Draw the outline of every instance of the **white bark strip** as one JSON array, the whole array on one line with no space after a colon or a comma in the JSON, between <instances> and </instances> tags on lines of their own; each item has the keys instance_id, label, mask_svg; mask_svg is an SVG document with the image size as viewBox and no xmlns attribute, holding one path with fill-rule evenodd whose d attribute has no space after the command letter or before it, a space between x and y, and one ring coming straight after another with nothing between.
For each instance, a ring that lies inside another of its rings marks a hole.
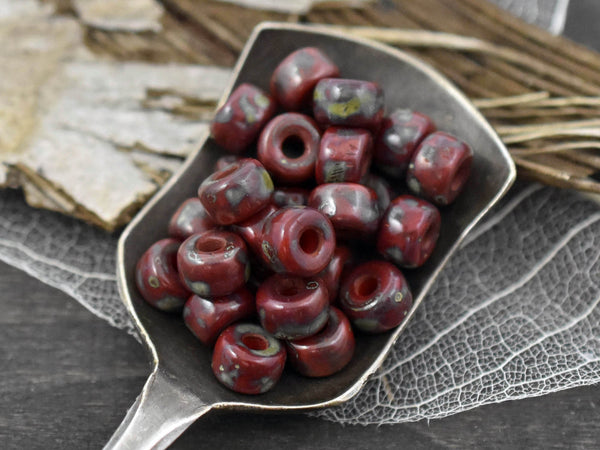
<instances>
[{"instance_id":1,"label":"white bark strip","mask_svg":"<svg viewBox=\"0 0 600 450\"><path fill-rule=\"evenodd\" d=\"M0 0L0 65L4 68L0 86L0 185L22 186L30 205L62 212L93 223L109 230L126 223L135 211L179 166L184 158L197 147L199 138L206 129L208 114L224 88L229 76L229 69L175 64L119 63L99 60L85 50L79 25L74 19L53 17L47 8L22 8L15 12L7 7L11 0ZM208 104L204 110L197 105Z\"/></svg>"},{"instance_id":2,"label":"white bark strip","mask_svg":"<svg viewBox=\"0 0 600 450\"><path fill-rule=\"evenodd\" d=\"M72 0L72 4L83 22L88 25L106 30L138 32L147 31L159 32L161 29L160 18L164 12L162 6L153 0Z\"/></svg>"}]
</instances>

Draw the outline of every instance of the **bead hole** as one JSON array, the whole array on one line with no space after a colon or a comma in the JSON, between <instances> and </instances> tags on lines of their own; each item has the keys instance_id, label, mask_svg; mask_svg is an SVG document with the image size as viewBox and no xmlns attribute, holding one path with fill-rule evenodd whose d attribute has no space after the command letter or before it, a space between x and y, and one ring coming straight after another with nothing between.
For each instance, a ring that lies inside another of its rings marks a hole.
<instances>
[{"instance_id":1,"label":"bead hole","mask_svg":"<svg viewBox=\"0 0 600 450\"><path fill-rule=\"evenodd\" d=\"M299 242L299 247L304 253L311 254L315 253L319 249L321 245L321 235L319 231L313 228L305 229L300 235Z\"/></svg>"},{"instance_id":2,"label":"bead hole","mask_svg":"<svg viewBox=\"0 0 600 450\"><path fill-rule=\"evenodd\" d=\"M303 140L299 137L295 135L291 135L284 139L281 146L282 153L288 158L293 159L300 158L304 154L305 150L305 145Z\"/></svg>"},{"instance_id":3,"label":"bead hole","mask_svg":"<svg viewBox=\"0 0 600 450\"><path fill-rule=\"evenodd\" d=\"M213 238L209 238L204 240L199 240L196 245L197 250L200 252L208 253L217 251L225 248L226 244L225 240Z\"/></svg>"},{"instance_id":4,"label":"bead hole","mask_svg":"<svg viewBox=\"0 0 600 450\"><path fill-rule=\"evenodd\" d=\"M466 181L469 175L470 171L470 164L468 161L464 161L459 167L454 176L450 185L451 192L454 192L460 190Z\"/></svg>"},{"instance_id":5,"label":"bead hole","mask_svg":"<svg viewBox=\"0 0 600 450\"><path fill-rule=\"evenodd\" d=\"M220 171L215 173L212 177L213 180L218 180L222 179L226 177L237 170L239 168L239 164L238 164L234 162L229 165Z\"/></svg>"},{"instance_id":6,"label":"bead hole","mask_svg":"<svg viewBox=\"0 0 600 450\"><path fill-rule=\"evenodd\" d=\"M279 295L286 297L290 297L295 295L299 293L298 285L291 280L286 280L281 283L281 284L277 286L277 291Z\"/></svg>"},{"instance_id":7,"label":"bead hole","mask_svg":"<svg viewBox=\"0 0 600 450\"><path fill-rule=\"evenodd\" d=\"M379 286L379 279L372 275L363 275L358 278L354 281L353 288L356 295L356 298L359 302L368 300L371 296L375 293Z\"/></svg>"},{"instance_id":8,"label":"bead hole","mask_svg":"<svg viewBox=\"0 0 600 450\"><path fill-rule=\"evenodd\" d=\"M242 343L248 348L252 350L256 350L260 351L265 350L269 347L269 343L267 339L263 336L258 334L244 334L241 339Z\"/></svg>"}]
</instances>

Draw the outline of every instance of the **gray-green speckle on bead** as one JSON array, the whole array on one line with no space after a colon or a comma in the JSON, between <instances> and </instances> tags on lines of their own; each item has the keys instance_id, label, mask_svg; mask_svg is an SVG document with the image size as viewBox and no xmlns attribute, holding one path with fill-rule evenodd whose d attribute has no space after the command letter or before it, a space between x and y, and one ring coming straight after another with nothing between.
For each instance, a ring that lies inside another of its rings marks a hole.
<instances>
[{"instance_id":1,"label":"gray-green speckle on bead","mask_svg":"<svg viewBox=\"0 0 600 450\"><path fill-rule=\"evenodd\" d=\"M353 320L353 324L359 329L363 331L370 332L372 332L377 331L380 326L379 322L373 319L361 318Z\"/></svg>"},{"instance_id":2,"label":"gray-green speckle on bead","mask_svg":"<svg viewBox=\"0 0 600 450\"><path fill-rule=\"evenodd\" d=\"M387 257L394 262L398 264L402 264L404 262L404 258L402 250L397 247L394 246L392 247L387 248L385 252Z\"/></svg>"},{"instance_id":3,"label":"gray-green speckle on bead","mask_svg":"<svg viewBox=\"0 0 600 450\"><path fill-rule=\"evenodd\" d=\"M256 105L262 108L266 109L269 105L270 101L268 97L261 93L256 93L254 97L254 101Z\"/></svg>"},{"instance_id":4,"label":"gray-green speckle on bead","mask_svg":"<svg viewBox=\"0 0 600 450\"><path fill-rule=\"evenodd\" d=\"M247 191L243 187L239 186L232 186L225 191L225 196L230 206L236 209L240 202L247 196Z\"/></svg>"},{"instance_id":5,"label":"gray-green speckle on bead","mask_svg":"<svg viewBox=\"0 0 600 450\"><path fill-rule=\"evenodd\" d=\"M418 180L413 176L409 176L408 178L407 176L407 184L410 190L418 195L421 191L421 186Z\"/></svg>"},{"instance_id":6,"label":"gray-green speckle on bead","mask_svg":"<svg viewBox=\"0 0 600 450\"><path fill-rule=\"evenodd\" d=\"M327 161L324 166L324 181L327 183L343 182L346 178L346 174L348 169L347 164L343 161Z\"/></svg>"},{"instance_id":7,"label":"gray-green speckle on bead","mask_svg":"<svg viewBox=\"0 0 600 450\"><path fill-rule=\"evenodd\" d=\"M307 289L312 290L316 289L319 287L319 283L316 281L312 280L312 281L307 282L306 287Z\"/></svg>"},{"instance_id":8,"label":"gray-green speckle on bead","mask_svg":"<svg viewBox=\"0 0 600 450\"><path fill-rule=\"evenodd\" d=\"M200 281L190 282L186 280L189 287L192 291L198 295L203 297L211 295L210 294L210 286L208 283Z\"/></svg>"},{"instance_id":9,"label":"gray-green speckle on bead","mask_svg":"<svg viewBox=\"0 0 600 450\"><path fill-rule=\"evenodd\" d=\"M157 277L153 275L148 278L148 283L151 287L156 288L157 288L160 286L160 282L158 278Z\"/></svg>"},{"instance_id":10,"label":"gray-green speckle on bead","mask_svg":"<svg viewBox=\"0 0 600 450\"><path fill-rule=\"evenodd\" d=\"M233 109L228 105L227 105L222 108L215 114L214 121L218 123L226 123L230 121L232 119L233 115Z\"/></svg>"},{"instance_id":11,"label":"gray-green speckle on bead","mask_svg":"<svg viewBox=\"0 0 600 450\"><path fill-rule=\"evenodd\" d=\"M242 95L239 100L239 104L240 108L244 114L245 119L246 123L251 124L257 121L259 112L257 108L250 101L247 95Z\"/></svg>"},{"instance_id":12,"label":"gray-green speckle on bead","mask_svg":"<svg viewBox=\"0 0 600 450\"><path fill-rule=\"evenodd\" d=\"M156 306L163 311L175 311L180 310L184 303L183 299L167 296L160 299L156 302Z\"/></svg>"}]
</instances>

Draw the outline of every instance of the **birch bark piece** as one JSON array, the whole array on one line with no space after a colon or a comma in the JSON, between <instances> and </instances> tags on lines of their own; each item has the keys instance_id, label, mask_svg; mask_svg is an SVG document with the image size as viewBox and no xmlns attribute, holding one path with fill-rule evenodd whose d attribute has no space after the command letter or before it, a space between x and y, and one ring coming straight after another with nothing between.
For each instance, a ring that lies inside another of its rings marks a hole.
<instances>
[{"instance_id":1,"label":"birch bark piece","mask_svg":"<svg viewBox=\"0 0 600 450\"><path fill-rule=\"evenodd\" d=\"M0 161L9 162L18 156L20 147L36 124L38 109L38 91L49 77L58 70L61 61L66 55L75 53L81 41L80 27L74 20L50 17L50 9L40 7L30 1L16 2L9 0L0 0L0 64L3 74L0 78L0 151ZM0 163L0 186L7 183L7 168Z\"/></svg>"},{"instance_id":2,"label":"birch bark piece","mask_svg":"<svg viewBox=\"0 0 600 450\"><path fill-rule=\"evenodd\" d=\"M41 90L43 116L38 119L38 126L23 149L16 169L24 173L28 182L40 186L40 178L48 183L42 190L70 199L73 205L65 211L110 230L127 222L133 214L180 165L184 157L197 147L200 138L206 130L207 124L171 112L162 105L160 109L149 109L143 106L149 92L165 91L177 99L178 87L183 87L184 97L180 97L179 105L189 101L190 83L196 86L199 93L201 81L209 78L227 80L227 72L222 69L180 65L164 66L139 63L88 62L68 62ZM144 158L143 153L151 155Z\"/></svg>"},{"instance_id":3,"label":"birch bark piece","mask_svg":"<svg viewBox=\"0 0 600 450\"><path fill-rule=\"evenodd\" d=\"M53 17L47 8L25 8L7 13L10 0L0 0L0 63L5 70L0 82L0 168L0 186L23 187L28 204L65 213L112 230L126 223L136 211L177 169L188 154L197 148L199 140L207 130L206 123L229 78L229 69L189 65L112 62L96 58L85 50L80 26L74 19Z\"/></svg>"},{"instance_id":4,"label":"birch bark piece","mask_svg":"<svg viewBox=\"0 0 600 450\"><path fill-rule=\"evenodd\" d=\"M160 18L164 11L161 5L153 0L71 0L74 8L83 22L87 25L111 31L122 31L141 32L146 31L159 32L161 28Z\"/></svg>"},{"instance_id":5,"label":"birch bark piece","mask_svg":"<svg viewBox=\"0 0 600 450\"><path fill-rule=\"evenodd\" d=\"M358 5L372 1L374 0L288 0L284 1L280 0L217 0L222 2L235 4L249 8L266 10L284 13L297 14L307 14L313 6L321 3L334 4L339 3L341 7L344 4L351 5Z\"/></svg>"}]
</instances>

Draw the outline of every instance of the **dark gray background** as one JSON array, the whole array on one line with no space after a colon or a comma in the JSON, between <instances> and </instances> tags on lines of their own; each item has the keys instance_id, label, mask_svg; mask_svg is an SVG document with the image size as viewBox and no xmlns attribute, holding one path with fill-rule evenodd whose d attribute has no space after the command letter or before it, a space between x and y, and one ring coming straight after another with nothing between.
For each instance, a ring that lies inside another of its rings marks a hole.
<instances>
[{"instance_id":1,"label":"dark gray background","mask_svg":"<svg viewBox=\"0 0 600 450\"><path fill-rule=\"evenodd\" d=\"M140 391L150 370L144 350L133 338L98 319L66 295L31 278L24 273L0 262L0 432L0 448L38 449L57 448L79 449L102 448ZM600 448L600 386L591 386L572 389L541 397L486 406L439 420L378 427L344 426L299 414L270 414L211 412L195 424L172 446L177 449L206 448L246 449L251 448L321 449L474 448ZM600 51L600 0L572 0L564 35Z\"/></svg>"}]
</instances>

